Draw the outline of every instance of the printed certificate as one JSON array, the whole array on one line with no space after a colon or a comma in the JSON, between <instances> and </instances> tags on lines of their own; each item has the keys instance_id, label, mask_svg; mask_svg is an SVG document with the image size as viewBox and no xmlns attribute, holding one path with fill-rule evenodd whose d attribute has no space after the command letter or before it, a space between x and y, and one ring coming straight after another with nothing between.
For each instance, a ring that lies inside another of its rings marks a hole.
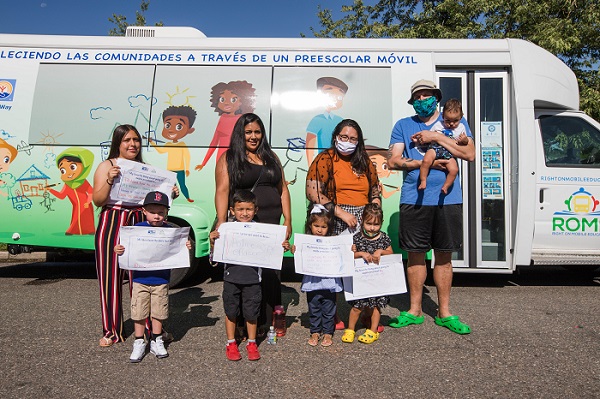
<instances>
[{"instance_id":1,"label":"printed certificate","mask_svg":"<svg viewBox=\"0 0 600 399\"><path fill-rule=\"evenodd\" d=\"M116 164L120 167L121 175L114 179L114 185L110 191L109 199L109 203L121 203L127 205L142 205L147 194L152 191L158 191L162 192L168 196L170 205L172 201L171 196L173 187L176 183L176 174L173 172L156 168L150 165L118 158Z\"/></svg>"},{"instance_id":2,"label":"printed certificate","mask_svg":"<svg viewBox=\"0 0 600 399\"><path fill-rule=\"evenodd\" d=\"M402 255L398 254L384 255L380 258L380 264L371 263L367 264L363 259L355 259L354 270L352 277L343 277L344 292L346 300L353 300L371 297L399 294L407 292L407 290L402 259Z\"/></svg>"},{"instance_id":3,"label":"printed certificate","mask_svg":"<svg viewBox=\"0 0 600 399\"><path fill-rule=\"evenodd\" d=\"M142 270L146 271L190 267L190 262L189 251L186 246L189 234L189 227L177 228L172 228L145 226L124 226L120 228L119 236L121 245L125 246L125 251L123 255L119 256L119 267L122 269L133 270Z\"/></svg>"},{"instance_id":4,"label":"printed certificate","mask_svg":"<svg viewBox=\"0 0 600 399\"><path fill-rule=\"evenodd\" d=\"M213 260L219 262L281 270L283 259L283 249L282 244L286 237L287 227L282 225L259 223L228 222L220 225L218 230L221 237L215 241L213 257Z\"/></svg>"},{"instance_id":5,"label":"printed certificate","mask_svg":"<svg viewBox=\"0 0 600 399\"><path fill-rule=\"evenodd\" d=\"M300 234L294 234L294 242L296 249L294 256L295 271L300 274L304 274L322 277L332 277L353 276L354 255L351 249L353 244L353 236L349 234L334 236L319 236Z\"/></svg>"}]
</instances>

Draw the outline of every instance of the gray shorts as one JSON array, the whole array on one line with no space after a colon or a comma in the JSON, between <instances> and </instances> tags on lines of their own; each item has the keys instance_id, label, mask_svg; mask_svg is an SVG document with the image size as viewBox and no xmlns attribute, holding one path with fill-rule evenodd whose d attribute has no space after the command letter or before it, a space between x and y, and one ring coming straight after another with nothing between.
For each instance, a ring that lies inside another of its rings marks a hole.
<instances>
[{"instance_id":1,"label":"gray shorts","mask_svg":"<svg viewBox=\"0 0 600 399\"><path fill-rule=\"evenodd\" d=\"M462 248L463 233L462 226L462 204L456 204L440 206L422 206L418 205L400 204L399 240L400 248L408 252L426 252L432 249L444 252L455 252Z\"/></svg>"}]
</instances>

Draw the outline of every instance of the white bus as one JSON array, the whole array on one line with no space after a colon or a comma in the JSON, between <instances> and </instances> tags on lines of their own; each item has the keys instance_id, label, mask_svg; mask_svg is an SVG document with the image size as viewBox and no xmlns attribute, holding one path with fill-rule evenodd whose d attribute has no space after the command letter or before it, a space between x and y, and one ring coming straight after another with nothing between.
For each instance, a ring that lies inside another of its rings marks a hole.
<instances>
[{"instance_id":1,"label":"white bus","mask_svg":"<svg viewBox=\"0 0 600 399\"><path fill-rule=\"evenodd\" d=\"M134 124L144 137L143 159L155 166L173 170L173 163L185 164L187 193L176 200L168 218L177 224L191 226L197 258L208 254L207 236L214 217L214 164L224 149L218 127L222 118L232 114L218 106L234 97L244 105L239 110L252 110L265 121L269 142L281 159L292 196L293 230L302 233L306 207L304 185L309 160L306 153L320 150L311 121L317 115L356 119L363 129L372 160L377 164L384 194L385 230L397 238L398 204L403 174L386 169L385 154L394 121L414 113L407 102L412 82L426 77L437 82L445 97L460 99L476 141L476 161L462 164L460 176L464 194L464 248L452 260L456 271L510 273L518 266L554 263L581 265L600 264L600 152L600 124L578 111L578 86L573 72L555 56L523 40L335 39L304 39L208 38L193 28L130 27L127 37L99 37L0 35L0 153L5 161L0 166L0 242L8 243L14 253L22 246L93 249L93 236L82 229L73 232L71 224L76 207L56 194L63 185L56 157L87 149L93 154L93 170L107 155L107 143L115 126L125 123ZM161 149L170 139L162 137L162 111L172 106L191 107L196 113L193 132L181 140L190 152L190 160L171 159ZM332 77L345 83L346 89L333 107L316 85L322 77Z\"/></svg>"}]
</instances>

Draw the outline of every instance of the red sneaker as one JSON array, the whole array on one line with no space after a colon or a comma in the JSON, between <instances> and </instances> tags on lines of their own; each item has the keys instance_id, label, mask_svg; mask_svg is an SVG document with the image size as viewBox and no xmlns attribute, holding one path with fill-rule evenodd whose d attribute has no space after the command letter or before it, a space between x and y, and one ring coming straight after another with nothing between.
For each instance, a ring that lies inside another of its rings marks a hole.
<instances>
[{"instance_id":1,"label":"red sneaker","mask_svg":"<svg viewBox=\"0 0 600 399\"><path fill-rule=\"evenodd\" d=\"M343 321L341 320L339 320L335 325L335 330L345 330L345 325Z\"/></svg>"},{"instance_id":2,"label":"red sneaker","mask_svg":"<svg viewBox=\"0 0 600 399\"><path fill-rule=\"evenodd\" d=\"M254 342L248 342L246 346L247 353L248 357L248 360L253 361L259 360L261 357L258 350L257 344Z\"/></svg>"},{"instance_id":3,"label":"red sneaker","mask_svg":"<svg viewBox=\"0 0 600 399\"><path fill-rule=\"evenodd\" d=\"M238 348L236 343L234 342L235 343L230 343L226 345L226 353L227 359L233 361L237 361L241 359L241 356Z\"/></svg>"}]
</instances>

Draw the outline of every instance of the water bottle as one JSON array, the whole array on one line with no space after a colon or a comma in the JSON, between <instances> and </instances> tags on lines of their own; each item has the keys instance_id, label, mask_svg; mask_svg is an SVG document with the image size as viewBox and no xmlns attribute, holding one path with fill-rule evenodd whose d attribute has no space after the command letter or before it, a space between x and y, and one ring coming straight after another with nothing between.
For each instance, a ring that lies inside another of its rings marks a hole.
<instances>
[{"instance_id":1,"label":"water bottle","mask_svg":"<svg viewBox=\"0 0 600 399\"><path fill-rule=\"evenodd\" d=\"M267 344L274 345L275 345L277 340L277 335L274 326L270 326L270 328L267 334Z\"/></svg>"},{"instance_id":2,"label":"water bottle","mask_svg":"<svg viewBox=\"0 0 600 399\"><path fill-rule=\"evenodd\" d=\"M278 305L274 307L273 318L273 324L275 328L276 333L278 337L285 336L287 327L286 325L285 312L283 305Z\"/></svg>"}]
</instances>

